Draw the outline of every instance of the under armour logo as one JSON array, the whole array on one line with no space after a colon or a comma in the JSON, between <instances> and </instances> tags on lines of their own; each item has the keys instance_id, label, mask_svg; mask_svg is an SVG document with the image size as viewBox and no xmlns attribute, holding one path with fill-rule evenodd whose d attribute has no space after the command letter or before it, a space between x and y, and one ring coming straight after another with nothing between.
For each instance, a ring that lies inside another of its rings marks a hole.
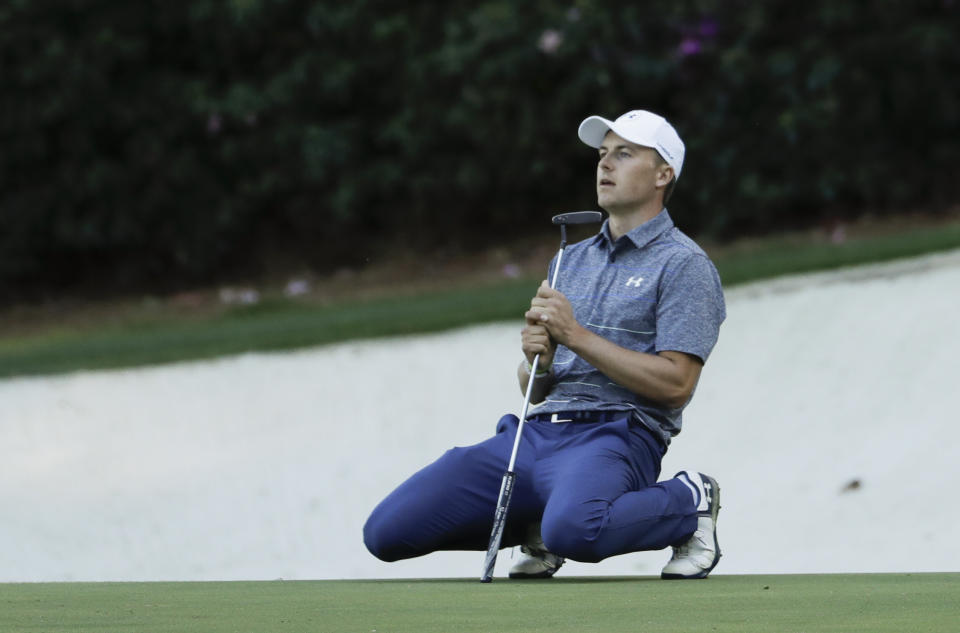
<instances>
[{"instance_id":1,"label":"under armour logo","mask_svg":"<svg viewBox=\"0 0 960 633\"><path fill-rule=\"evenodd\" d=\"M633 277L631 276L628 280L625 285L629 287L633 287L638 288L644 280L643 277Z\"/></svg>"},{"instance_id":2,"label":"under armour logo","mask_svg":"<svg viewBox=\"0 0 960 633\"><path fill-rule=\"evenodd\" d=\"M714 493L712 484L708 481L704 481L704 491L707 504L712 504L713 500Z\"/></svg>"}]
</instances>

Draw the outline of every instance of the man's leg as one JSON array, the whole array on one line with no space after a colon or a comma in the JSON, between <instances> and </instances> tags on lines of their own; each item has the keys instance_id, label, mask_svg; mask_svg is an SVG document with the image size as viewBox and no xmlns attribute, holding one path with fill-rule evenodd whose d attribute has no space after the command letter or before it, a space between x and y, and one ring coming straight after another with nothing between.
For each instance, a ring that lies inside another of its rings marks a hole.
<instances>
[{"instance_id":1,"label":"man's leg","mask_svg":"<svg viewBox=\"0 0 960 633\"><path fill-rule=\"evenodd\" d=\"M656 484L663 450L647 431L621 421L605 424L584 434L582 441L559 453L556 479L543 515L542 534L547 548L558 555L584 562L597 562L613 555L636 551L661 549L689 539L697 528L697 505L688 486L677 478Z\"/></svg>"},{"instance_id":2,"label":"man's leg","mask_svg":"<svg viewBox=\"0 0 960 633\"><path fill-rule=\"evenodd\" d=\"M394 561L423 555L440 550L485 550L488 544L501 483L510 455L517 428L517 417L509 415L501 418L494 437L473 446L453 448L431 464L413 475L390 494L375 508L364 527L364 541L370 553L385 561ZM530 477L523 475L532 458L532 448L523 436L516 466L518 480L514 492L504 537L504 546L516 544L520 537L512 527L529 522L531 510L536 504L532 491Z\"/></svg>"}]
</instances>

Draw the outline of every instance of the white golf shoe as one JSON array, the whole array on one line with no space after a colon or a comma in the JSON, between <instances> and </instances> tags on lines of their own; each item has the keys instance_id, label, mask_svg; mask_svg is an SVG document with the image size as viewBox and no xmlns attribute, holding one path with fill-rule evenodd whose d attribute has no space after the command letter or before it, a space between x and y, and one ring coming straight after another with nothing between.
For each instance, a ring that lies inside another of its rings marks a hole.
<instances>
[{"instance_id":1,"label":"white golf shoe","mask_svg":"<svg viewBox=\"0 0 960 633\"><path fill-rule=\"evenodd\" d=\"M521 555L517 563L512 566L509 573L510 579L542 579L552 577L564 563L565 559L547 550L540 534L540 525L538 524L529 529L528 542L520 547Z\"/></svg>"},{"instance_id":2,"label":"white golf shoe","mask_svg":"<svg viewBox=\"0 0 960 633\"><path fill-rule=\"evenodd\" d=\"M715 567L719 561L721 554L716 534L716 525L720 504L719 487L715 479L701 473L690 471L682 471L675 476L699 493L698 516L697 529L689 540L682 545L673 547L673 556L662 570L661 579L694 579L705 578Z\"/></svg>"}]
</instances>

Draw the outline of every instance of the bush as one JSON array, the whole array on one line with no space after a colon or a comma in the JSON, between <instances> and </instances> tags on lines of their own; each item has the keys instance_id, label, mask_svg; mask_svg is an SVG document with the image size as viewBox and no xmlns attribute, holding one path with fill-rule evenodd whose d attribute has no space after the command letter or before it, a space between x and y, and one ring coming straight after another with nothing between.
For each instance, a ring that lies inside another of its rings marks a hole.
<instances>
[{"instance_id":1,"label":"bush","mask_svg":"<svg viewBox=\"0 0 960 633\"><path fill-rule=\"evenodd\" d=\"M21 0L0 7L0 56L3 151L0 155L0 300L66 290L130 291L144 286L164 290L239 274L257 274L276 256L322 269L363 260L392 241L431 252L537 226L554 211L594 207L592 176L596 156L575 139L576 124L593 112L612 117L637 106L661 112L673 121L688 145L687 163L671 207L685 230L720 237L910 208L939 209L956 202L960 95L951 84L960 69L958 9L952 3L714 2L686 0L666 5L608 7L597 1L357 2L258 0L129 3L112 0L31 3Z\"/></svg>"}]
</instances>

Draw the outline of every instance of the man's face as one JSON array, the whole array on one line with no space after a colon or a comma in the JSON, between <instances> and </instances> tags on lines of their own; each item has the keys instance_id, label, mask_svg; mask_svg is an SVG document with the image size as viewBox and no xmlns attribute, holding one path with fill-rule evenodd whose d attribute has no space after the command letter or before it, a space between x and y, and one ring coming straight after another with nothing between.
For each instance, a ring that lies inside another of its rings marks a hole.
<instances>
[{"instance_id":1,"label":"man's face","mask_svg":"<svg viewBox=\"0 0 960 633\"><path fill-rule=\"evenodd\" d=\"M653 200L657 194L657 188L665 186L672 177L672 170L657 159L656 150L630 143L611 131L606 135L599 149L599 160L597 170L597 184L598 206L611 213L628 212L639 208Z\"/></svg>"}]
</instances>

